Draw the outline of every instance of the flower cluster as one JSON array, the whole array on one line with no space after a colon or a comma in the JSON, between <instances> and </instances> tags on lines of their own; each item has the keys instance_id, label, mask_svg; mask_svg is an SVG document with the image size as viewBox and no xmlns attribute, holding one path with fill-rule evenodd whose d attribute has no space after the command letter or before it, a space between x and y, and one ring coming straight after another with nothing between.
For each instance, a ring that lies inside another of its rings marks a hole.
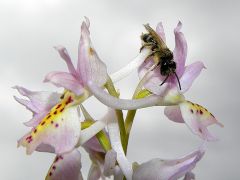
<instances>
[{"instance_id":1,"label":"flower cluster","mask_svg":"<svg viewBox=\"0 0 240 180\"><path fill-rule=\"evenodd\" d=\"M31 91L25 88L18 86L14 87L20 94L29 99L24 99L14 96L15 100L24 106L33 113L32 119L24 124L30 128L29 132L18 140L18 146L22 146L26 148L27 154L31 154L35 151L54 153L56 156L46 176L46 180L64 180L68 179L75 180L83 179L81 171L81 155L77 148L82 147L87 151L92 162L88 175L88 180L104 179L112 176L116 179L139 180L144 180L148 179L153 180L174 180L182 177L186 180L190 180L196 178L192 171L205 152L205 143L208 141L213 141L218 139L208 130L208 126L215 124L223 126L208 110L200 105L186 100L183 94L190 88L196 78L205 67L202 62L196 62L189 65L185 65L187 53L187 44L184 36L181 30L182 25L180 21L174 30L175 38L175 48L173 52L173 59L176 64L176 73L179 79L179 83L174 75L170 75L167 80L159 72L161 67L157 66L154 58L149 56L152 52L151 48L144 47L137 57L123 68L111 75L108 74L106 65L100 59L91 42L89 29L90 23L87 17L81 26L81 35L79 43L77 67L75 67L65 47L61 46L55 47L61 57L66 63L69 72L62 72L56 71L48 73L43 82L49 82L58 87L65 88L63 93L40 91ZM126 158L129 137L135 115L138 109L154 106L165 106L164 114L171 120L180 123L185 123L193 133L201 138L203 142L196 150L176 159L168 160L159 158L153 159L141 164L131 162ZM132 99L121 99L114 86L114 82L121 80L136 69L140 80L134 93ZM83 106L82 103L88 99L92 95L108 107L108 111L100 120L95 120ZM162 24L158 23L156 30L157 35L165 42L165 36ZM128 110L127 116L123 117L123 110ZM178 83L182 84L179 90ZM83 114L83 120L79 117Z\"/></svg>"}]
</instances>

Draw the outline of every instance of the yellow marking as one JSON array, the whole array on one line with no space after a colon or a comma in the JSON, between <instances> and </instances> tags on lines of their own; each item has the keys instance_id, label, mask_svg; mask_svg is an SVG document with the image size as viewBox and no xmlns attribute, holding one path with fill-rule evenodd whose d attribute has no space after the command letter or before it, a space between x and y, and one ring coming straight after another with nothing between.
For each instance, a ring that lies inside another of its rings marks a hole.
<instances>
[{"instance_id":1,"label":"yellow marking","mask_svg":"<svg viewBox=\"0 0 240 180\"><path fill-rule=\"evenodd\" d=\"M93 56L94 54L94 50L91 46L89 49L89 55Z\"/></svg>"},{"instance_id":2,"label":"yellow marking","mask_svg":"<svg viewBox=\"0 0 240 180\"><path fill-rule=\"evenodd\" d=\"M61 116L65 109L70 106L74 104L74 100L76 97L73 93L69 91L66 91L65 90L63 99L57 104L53 107L52 108L49 112L35 128L35 129L32 130L30 136L34 137L38 135L38 133L43 131L49 127L55 126L57 122L55 121L59 120L58 121L62 118L56 118L60 116ZM57 127L59 125L58 123Z\"/></svg>"}]
</instances>

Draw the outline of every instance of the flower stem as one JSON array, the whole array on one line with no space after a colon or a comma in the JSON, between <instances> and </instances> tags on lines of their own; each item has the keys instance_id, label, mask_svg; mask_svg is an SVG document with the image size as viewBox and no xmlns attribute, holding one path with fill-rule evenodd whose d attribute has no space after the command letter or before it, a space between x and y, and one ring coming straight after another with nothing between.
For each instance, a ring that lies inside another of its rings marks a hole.
<instances>
[{"instance_id":1,"label":"flower stem","mask_svg":"<svg viewBox=\"0 0 240 180\"><path fill-rule=\"evenodd\" d=\"M127 147L126 130L125 128L123 115L122 110L117 110L117 109L115 110L118 121L118 125L119 125L121 141L125 154L126 154ZM118 98L119 97L119 93L116 90L112 81L110 77L109 78L109 79L105 86L109 93L111 95Z\"/></svg>"},{"instance_id":2,"label":"flower stem","mask_svg":"<svg viewBox=\"0 0 240 180\"><path fill-rule=\"evenodd\" d=\"M108 151L111 149L111 146L108 138L105 132L103 131L101 131L97 133L96 136L96 137L106 153ZM81 128L82 130L87 128L91 126L91 125L95 123L95 121L91 120L86 120L83 122L81 122Z\"/></svg>"},{"instance_id":3,"label":"flower stem","mask_svg":"<svg viewBox=\"0 0 240 180\"><path fill-rule=\"evenodd\" d=\"M129 110L126 117L125 121L126 135L126 141L127 143L125 152L127 152L127 148L129 139L130 133L132 126L136 113L137 110ZM133 99L140 99L145 97L151 95L151 92L145 89L137 93L137 95L134 94Z\"/></svg>"}]
</instances>

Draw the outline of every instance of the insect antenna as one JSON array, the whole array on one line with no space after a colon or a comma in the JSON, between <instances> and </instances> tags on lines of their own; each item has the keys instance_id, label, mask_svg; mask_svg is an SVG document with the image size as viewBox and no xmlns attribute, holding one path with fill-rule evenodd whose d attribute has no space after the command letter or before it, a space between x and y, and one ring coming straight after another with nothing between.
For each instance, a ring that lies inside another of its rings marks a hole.
<instances>
[{"instance_id":1,"label":"insect antenna","mask_svg":"<svg viewBox=\"0 0 240 180\"><path fill-rule=\"evenodd\" d=\"M161 86L166 82L169 76L168 74L167 76L164 80L160 85Z\"/></svg>"},{"instance_id":2,"label":"insect antenna","mask_svg":"<svg viewBox=\"0 0 240 180\"><path fill-rule=\"evenodd\" d=\"M180 91L181 89L181 85L177 74L176 73L175 71L174 73L177 79L179 85Z\"/></svg>"}]
</instances>

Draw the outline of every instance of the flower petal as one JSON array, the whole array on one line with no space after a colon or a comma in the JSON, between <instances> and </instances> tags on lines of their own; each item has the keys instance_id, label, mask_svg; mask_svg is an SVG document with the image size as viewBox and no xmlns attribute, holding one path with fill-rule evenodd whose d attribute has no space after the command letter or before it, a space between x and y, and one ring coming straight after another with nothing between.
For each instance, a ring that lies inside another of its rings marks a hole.
<instances>
[{"instance_id":1,"label":"flower petal","mask_svg":"<svg viewBox=\"0 0 240 180\"><path fill-rule=\"evenodd\" d=\"M110 141L113 149L117 154L117 161L123 173L127 179L127 180L131 180L132 178L132 174L133 172L131 163L130 163L126 157L124 152L123 149L121 142L119 129L118 124L114 110L110 110L111 114L112 117L108 123L108 130L110 138Z\"/></svg>"},{"instance_id":2,"label":"flower petal","mask_svg":"<svg viewBox=\"0 0 240 180\"><path fill-rule=\"evenodd\" d=\"M168 118L168 119L173 121L176 122L180 123L184 123L184 121L182 117L180 107L178 106L167 106L169 107L165 107L164 112L164 113Z\"/></svg>"},{"instance_id":3,"label":"flower petal","mask_svg":"<svg viewBox=\"0 0 240 180\"><path fill-rule=\"evenodd\" d=\"M15 86L14 88L17 89L20 94L29 98L29 100L21 99L17 97L14 96L15 100L26 107L29 110L33 112L33 116L31 120L27 122L23 123L27 126L31 127L35 127L46 115L53 106L57 104L60 99L60 94L58 93L53 92L37 91L31 91L19 86Z\"/></svg>"},{"instance_id":4,"label":"flower petal","mask_svg":"<svg viewBox=\"0 0 240 180\"><path fill-rule=\"evenodd\" d=\"M93 47L90 38L90 34L88 25L84 22L83 21L81 28L81 36L79 44L78 64L77 69L78 73L81 74L81 78L82 78L85 85L87 81L90 80L94 81L98 86L103 86L106 82L108 77L107 72L106 65L101 61Z\"/></svg>"},{"instance_id":5,"label":"flower petal","mask_svg":"<svg viewBox=\"0 0 240 180\"><path fill-rule=\"evenodd\" d=\"M80 170L81 168L81 155L79 151L75 149L76 150L71 151L71 152L60 155L57 155L51 167L50 168L46 177L46 180L82 180L83 178Z\"/></svg>"},{"instance_id":6,"label":"flower petal","mask_svg":"<svg viewBox=\"0 0 240 180\"><path fill-rule=\"evenodd\" d=\"M101 170L99 166L97 164L93 163L92 164L89 171L88 178L86 179L91 180L96 180L100 179L101 175Z\"/></svg>"},{"instance_id":7,"label":"flower petal","mask_svg":"<svg viewBox=\"0 0 240 180\"><path fill-rule=\"evenodd\" d=\"M87 142L82 145L87 152L91 152L89 151L93 152L92 151L105 153L104 149L102 147L96 137L95 136L93 137L87 141Z\"/></svg>"},{"instance_id":8,"label":"flower petal","mask_svg":"<svg viewBox=\"0 0 240 180\"><path fill-rule=\"evenodd\" d=\"M167 95L163 97L155 95L152 95L145 98L139 99L130 100L126 99L119 99L110 95L107 93L101 88L100 88L93 83L92 82L88 82L88 87L95 97L101 102L109 107L116 109L132 110L135 109L143 108L153 106L162 106L175 105L183 101L184 97L181 94L177 93L177 94L172 91L169 91Z\"/></svg>"},{"instance_id":9,"label":"flower petal","mask_svg":"<svg viewBox=\"0 0 240 180\"><path fill-rule=\"evenodd\" d=\"M144 163L139 166L134 170L133 179L134 180L146 180L144 179L153 180L157 180L155 179L164 180L175 180L183 176L194 168L197 162L201 159L204 154L205 150L201 148L189 154L177 159L173 160L165 160L157 158Z\"/></svg>"},{"instance_id":10,"label":"flower petal","mask_svg":"<svg viewBox=\"0 0 240 180\"><path fill-rule=\"evenodd\" d=\"M149 71L154 64L154 62L153 60L149 60L146 62L142 63L142 64L138 69L138 73L140 79L144 78L148 72L148 78L144 84L144 87L150 91L154 94L158 95L162 95L165 93L169 86L168 87L168 83L166 83L161 86L160 86L163 81L166 78L160 74L160 70L159 67L154 68L152 71Z\"/></svg>"},{"instance_id":11,"label":"flower petal","mask_svg":"<svg viewBox=\"0 0 240 180\"><path fill-rule=\"evenodd\" d=\"M73 92L77 95L81 95L84 91L84 89L80 82L71 74L64 72L51 72L45 77L44 82L50 82L54 84L55 86L59 87L63 87Z\"/></svg>"},{"instance_id":12,"label":"flower petal","mask_svg":"<svg viewBox=\"0 0 240 180\"><path fill-rule=\"evenodd\" d=\"M198 61L199 62L196 62L192 64L185 67L184 73L180 79L181 87L182 87L181 92L184 93L190 88L193 82L198 76L202 70L204 68L205 68L204 64L202 62Z\"/></svg>"},{"instance_id":13,"label":"flower petal","mask_svg":"<svg viewBox=\"0 0 240 180\"><path fill-rule=\"evenodd\" d=\"M36 127L41 121L48 113L50 111L43 111L40 113L34 114L32 118L33 119L31 119L27 122L26 122L23 124L29 127Z\"/></svg>"},{"instance_id":14,"label":"flower petal","mask_svg":"<svg viewBox=\"0 0 240 180\"><path fill-rule=\"evenodd\" d=\"M210 133L207 128L209 125L216 124L222 127L224 126L219 122L217 120L208 110L201 106L197 104L195 104L189 101L186 101L182 103L181 102L180 107L182 116L186 124L190 129L193 133L199 136L203 139L209 141L213 141L218 139Z\"/></svg>"},{"instance_id":15,"label":"flower petal","mask_svg":"<svg viewBox=\"0 0 240 180\"><path fill-rule=\"evenodd\" d=\"M79 126L81 125L79 119L80 115L77 106L72 106L65 108L63 104L57 104L51 111L39 124L39 125L32 129L30 133L28 133L24 136L18 141L18 146L26 147L27 154L31 154L37 148L42 144L48 145L54 148L56 154L61 154L73 150L77 143L79 139L81 127Z\"/></svg>"},{"instance_id":16,"label":"flower petal","mask_svg":"<svg viewBox=\"0 0 240 180\"><path fill-rule=\"evenodd\" d=\"M184 71L184 68L187 55L187 43L183 33L181 32L182 24L179 20L179 22L174 30L175 38L175 48L173 53L174 55L174 61L175 61L177 65L176 72L179 77L181 77Z\"/></svg>"},{"instance_id":17,"label":"flower petal","mask_svg":"<svg viewBox=\"0 0 240 180\"><path fill-rule=\"evenodd\" d=\"M65 47L61 46L56 46L55 48L59 53L59 54L66 63L68 67L69 72L73 75L75 76L79 76L78 75L74 67L71 59Z\"/></svg>"},{"instance_id":18,"label":"flower petal","mask_svg":"<svg viewBox=\"0 0 240 180\"><path fill-rule=\"evenodd\" d=\"M20 86L14 86L13 88L18 90L19 93L24 96L28 97L30 101L22 100L21 100L18 98L16 98L17 101L25 106L30 110L33 112L38 113L44 110L48 110L58 102L60 98L61 94L55 92L39 91L31 91L27 89Z\"/></svg>"},{"instance_id":19,"label":"flower petal","mask_svg":"<svg viewBox=\"0 0 240 180\"><path fill-rule=\"evenodd\" d=\"M164 30L162 23L163 22L159 22L156 28L156 33L160 36L162 40L166 43L166 40Z\"/></svg>"},{"instance_id":20,"label":"flower petal","mask_svg":"<svg viewBox=\"0 0 240 180\"><path fill-rule=\"evenodd\" d=\"M189 173L186 173L184 179L182 180L195 180L195 174L191 172L187 172Z\"/></svg>"},{"instance_id":21,"label":"flower petal","mask_svg":"<svg viewBox=\"0 0 240 180\"><path fill-rule=\"evenodd\" d=\"M108 151L105 156L104 171L104 175L108 177L114 174L114 169L116 165L117 158L117 154L113 149L109 151Z\"/></svg>"}]
</instances>

